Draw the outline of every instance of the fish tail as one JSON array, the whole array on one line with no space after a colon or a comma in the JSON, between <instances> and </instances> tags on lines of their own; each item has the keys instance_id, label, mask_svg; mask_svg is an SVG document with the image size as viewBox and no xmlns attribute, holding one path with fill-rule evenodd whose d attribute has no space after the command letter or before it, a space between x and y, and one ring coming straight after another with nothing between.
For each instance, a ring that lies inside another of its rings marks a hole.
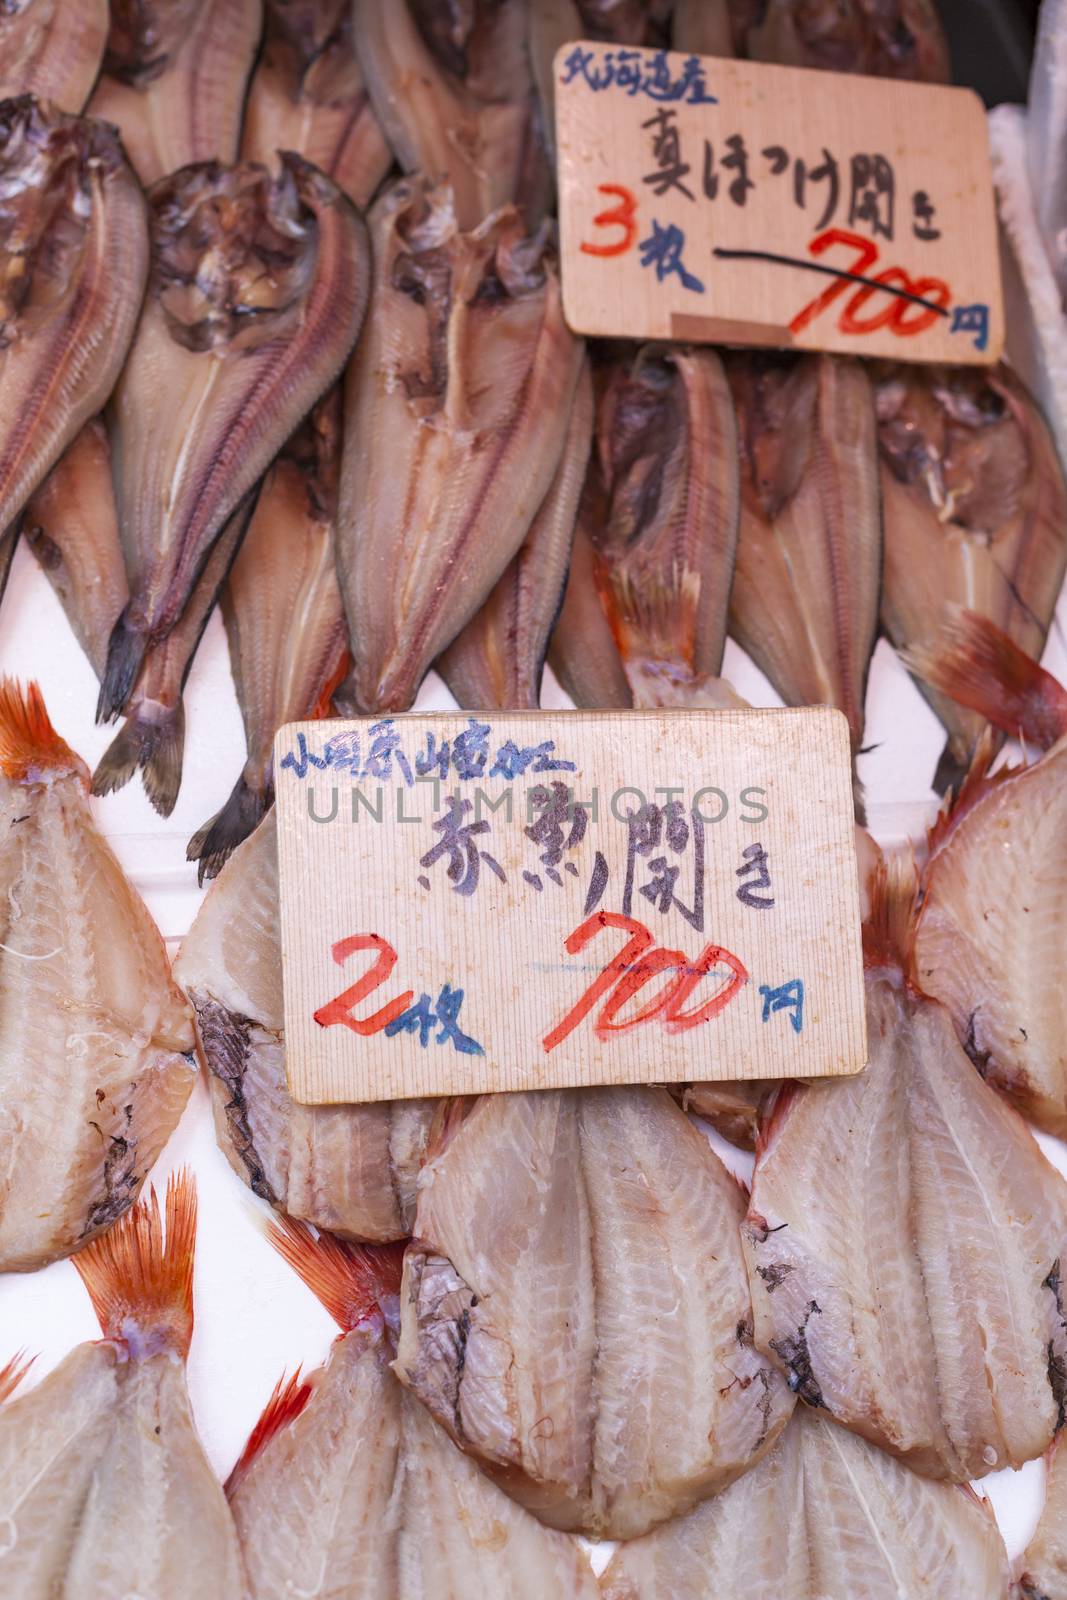
<instances>
[{"instance_id":1,"label":"fish tail","mask_svg":"<svg viewBox=\"0 0 1067 1600\"><path fill-rule=\"evenodd\" d=\"M864 963L866 967L892 967L906 974L910 970L916 918L919 877L917 862L909 846L881 857L869 878L869 910L862 930Z\"/></svg>"},{"instance_id":2,"label":"fish tail","mask_svg":"<svg viewBox=\"0 0 1067 1600\"><path fill-rule=\"evenodd\" d=\"M73 1261L87 1289L104 1337L124 1342L136 1360L165 1348L175 1350L183 1359L187 1356L193 1328L192 1288L197 1212L195 1180L186 1168L168 1178L162 1216L157 1191L143 1198L111 1227L78 1252Z\"/></svg>"},{"instance_id":3,"label":"fish tail","mask_svg":"<svg viewBox=\"0 0 1067 1600\"><path fill-rule=\"evenodd\" d=\"M191 839L187 847L187 860L199 861L198 880L201 887L206 879L214 879L232 853L255 829L273 802L275 789L271 778L262 786L252 786L243 772L225 804Z\"/></svg>"},{"instance_id":4,"label":"fish tail","mask_svg":"<svg viewBox=\"0 0 1067 1600\"><path fill-rule=\"evenodd\" d=\"M346 1333L377 1310L389 1317L400 1288L404 1243L373 1246L350 1243L329 1233L316 1231L301 1221L282 1215L266 1225L267 1238Z\"/></svg>"},{"instance_id":5,"label":"fish tail","mask_svg":"<svg viewBox=\"0 0 1067 1600\"><path fill-rule=\"evenodd\" d=\"M914 646L902 654L908 668L934 688L981 715L1010 737L1018 737L1045 750L1067 732L1067 691L1004 632L983 615L956 607L951 608L939 636L933 644Z\"/></svg>"},{"instance_id":6,"label":"fish tail","mask_svg":"<svg viewBox=\"0 0 1067 1600\"><path fill-rule=\"evenodd\" d=\"M78 772L88 781L88 774L84 764L52 726L39 685L35 682L28 683L24 689L16 679L4 677L0 679L0 773L17 782L37 782L45 772Z\"/></svg>"},{"instance_id":7,"label":"fish tail","mask_svg":"<svg viewBox=\"0 0 1067 1600\"><path fill-rule=\"evenodd\" d=\"M106 665L100 686L96 715L97 723L114 721L124 708L132 692L146 653L148 641L146 633L141 629L135 628L129 619L127 606L115 624L109 640Z\"/></svg>"},{"instance_id":8,"label":"fish tail","mask_svg":"<svg viewBox=\"0 0 1067 1600\"><path fill-rule=\"evenodd\" d=\"M280 1378L269 1398L225 1484L225 1494L230 1497L254 1460L280 1431L299 1416L306 1406L313 1392L312 1384L301 1376L300 1367L290 1376Z\"/></svg>"},{"instance_id":9,"label":"fish tail","mask_svg":"<svg viewBox=\"0 0 1067 1600\"><path fill-rule=\"evenodd\" d=\"M184 707L180 697L174 706L162 708L155 702L150 716L142 706L134 709L100 760L93 777L92 791L95 796L102 797L123 787L140 767L146 795L159 815L167 818L174 809L181 783L185 726Z\"/></svg>"},{"instance_id":10,"label":"fish tail","mask_svg":"<svg viewBox=\"0 0 1067 1600\"><path fill-rule=\"evenodd\" d=\"M36 1358L32 1357L27 1358L23 1352L18 1352L4 1367L0 1368L0 1403L9 1398L25 1376Z\"/></svg>"}]
</instances>

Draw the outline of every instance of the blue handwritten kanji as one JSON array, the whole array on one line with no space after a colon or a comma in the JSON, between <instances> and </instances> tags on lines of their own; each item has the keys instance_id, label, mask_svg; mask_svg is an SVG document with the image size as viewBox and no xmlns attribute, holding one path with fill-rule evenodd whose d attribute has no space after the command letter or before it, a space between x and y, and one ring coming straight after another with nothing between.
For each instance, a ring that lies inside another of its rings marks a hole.
<instances>
[{"instance_id":1,"label":"blue handwritten kanji","mask_svg":"<svg viewBox=\"0 0 1067 1600\"><path fill-rule=\"evenodd\" d=\"M418 1033L420 1046L427 1049L434 1027L440 1027L434 1042L439 1045L450 1042L458 1053L484 1055L484 1050L480 1043L462 1031L458 1024L458 1016L464 997L464 991L446 982L442 987L435 1003L425 991L420 995L419 999L385 1026L384 1032L389 1038L401 1033Z\"/></svg>"},{"instance_id":2,"label":"blue handwritten kanji","mask_svg":"<svg viewBox=\"0 0 1067 1600\"><path fill-rule=\"evenodd\" d=\"M665 227L653 218L651 235L639 243L641 266L654 269L658 281L662 282L671 275L677 275L685 288L693 292L704 293L705 287L702 281L687 270L682 260L685 238L684 231L673 222Z\"/></svg>"},{"instance_id":3,"label":"blue handwritten kanji","mask_svg":"<svg viewBox=\"0 0 1067 1600\"><path fill-rule=\"evenodd\" d=\"M687 57L678 76L674 75L666 53L661 50L654 53L633 49L608 50L598 63L595 50L577 44L564 61L562 83L567 86L580 78L595 94L614 89L632 98L641 95L658 102L696 104L718 104L717 98L709 92L702 59L695 55Z\"/></svg>"},{"instance_id":4,"label":"blue handwritten kanji","mask_svg":"<svg viewBox=\"0 0 1067 1600\"><path fill-rule=\"evenodd\" d=\"M531 771L537 774L554 771L577 771L576 763L554 756L555 741L550 739L533 746L519 747L514 740L509 739L499 747L489 776L513 779Z\"/></svg>"},{"instance_id":5,"label":"blue handwritten kanji","mask_svg":"<svg viewBox=\"0 0 1067 1600\"><path fill-rule=\"evenodd\" d=\"M974 347L983 352L988 346L990 313L988 304L976 303L971 305L957 306L953 309L950 333L974 333Z\"/></svg>"},{"instance_id":6,"label":"blue handwritten kanji","mask_svg":"<svg viewBox=\"0 0 1067 1600\"><path fill-rule=\"evenodd\" d=\"M804 992L804 984L802 979L794 979L778 987L760 985L759 993L763 1000L762 1021L767 1022L774 1013L785 1010L792 1013L788 1019L796 1033L801 1033L803 1026Z\"/></svg>"},{"instance_id":7,"label":"blue handwritten kanji","mask_svg":"<svg viewBox=\"0 0 1067 1600\"><path fill-rule=\"evenodd\" d=\"M282 768L292 770L298 779L306 778L309 768L313 767L320 770L325 769L329 763L328 755L321 757L308 750L306 738L303 732L297 734L297 752L287 752L280 764Z\"/></svg>"},{"instance_id":8,"label":"blue handwritten kanji","mask_svg":"<svg viewBox=\"0 0 1067 1600\"><path fill-rule=\"evenodd\" d=\"M503 882L507 880L498 860L477 846L476 837L490 832L490 823L483 819L468 823L462 820L473 808L471 802L452 795L445 815L433 824L433 830L442 836L420 859L420 865L429 868L444 856L448 857L447 875L455 893L469 897L477 891L482 863Z\"/></svg>"}]
</instances>

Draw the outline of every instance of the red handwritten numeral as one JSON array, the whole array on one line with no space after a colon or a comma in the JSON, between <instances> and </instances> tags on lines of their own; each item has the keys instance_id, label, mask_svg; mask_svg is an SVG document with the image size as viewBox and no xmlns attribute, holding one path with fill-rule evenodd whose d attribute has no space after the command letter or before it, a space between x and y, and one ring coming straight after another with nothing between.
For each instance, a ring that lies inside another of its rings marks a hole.
<instances>
[{"instance_id":1,"label":"red handwritten numeral","mask_svg":"<svg viewBox=\"0 0 1067 1600\"><path fill-rule=\"evenodd\" d=\"M903 268L892 266L877 273L870 282L854 287L851 278L839 277L795 316L789 327L794 334L803 331L831 305L853 289L851 296L842 309L837 324L840 331L851 336L865 335L886 327L897 336L908 337L923 333L937 322L940 314L937 308L946 309L951 301L951 290L943 280L929 277L914 280ZM872 241L847 230L835 228L827 230L811 241L808 251L817 258L838 244L857 253L847 271L866 276L879 259L879 250ZM879 295L879 285L899 289L932 303L922 307L899 295ZM872 296L879 296L881 303L873 314L861 318L860 313Z\"/></svg>"},{"instance_id":2,"label":"red handwritten numeral","mask_svg":"<svg viewBox=\"0 0 1067 1600\"><path fill-rule=\"evenodd\" d=\"M580 252L603 258L615 257L626 253L633 245L637 236L636 210L637 200L631 190L621 185L608 183L597 185L598 193L619 198L619 205L602 211L593 218L593 225L598 228L617 227L622 229L622 237L610 243L580 242Z\"/></svg>"},{"instance_id":3,"label":"red handwritten numeral","mask_svg":"<svg viewBox=\"0 0 1067 1600\"><path fill-rule=\"evenodd\" d=\"M811 241L808 251L815 256L819 256L838 243L854 248L858 254L848 270L857 273L864 273L877 261L879 253L876 245L858 235L837 228L827 230ZM833 279L827 289L794 317L790 325L791 332L798 334L850 289L850 280L843 277Z\"/></svg>"},{"instance_id":4,"label":"red handwritten numeral","mask_svg":"<svg viewBox=\"0 0 1067 1600\"><path fill-rule=\"evenodd\" d=\"M377 958L361 978L315 1012L314 1019L322 1027L344 1025L363 1037L379 1032L409 1007L415 992L408 990L366 1018L358 1019L352 1015L353 1008L388 978L397 960L397 952L386 940L375 934L360 934L341 940L332 947L333 960L342 967L350 956L362 950L378 950Z\"/></svg>"}]
</instances>

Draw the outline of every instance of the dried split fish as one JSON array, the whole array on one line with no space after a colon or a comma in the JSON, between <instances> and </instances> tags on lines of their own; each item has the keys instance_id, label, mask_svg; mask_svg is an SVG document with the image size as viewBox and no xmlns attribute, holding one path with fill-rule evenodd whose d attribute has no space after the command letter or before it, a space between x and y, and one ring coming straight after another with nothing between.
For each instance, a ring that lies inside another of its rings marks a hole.
<instances>
[{"instance_id":1,"label":"dried split fish","mask_svg":"<svg viewBox=\"0 0 1067 1600\"><path fill-rule=\"evenodd\" d=\"M480 607L522 544L558 469L582 362L582 345L565 326L553 254L543 233L528 239L514 209L498 210L470 234L457 228L449 190L414 179L392 185L371 210L375 268L370 316L346 380L345 431L338 525L338 567L355 662L339 703L353 712L387 712L409 707L429 666Z\"/></svg>"},{"instance_id":2,"label":"dried split fish","mask_svg":"<svg viewBox=\"0 0 1067 1600\"><path fill-rule=\"evenodd\" d=\"M259 1195L283 1211L354 1239L392 1240L408 1235L414 1210L415 1180L432 1115L432 1102L418 1100L321 1107L297 1105L286 1088L275 819L273 810L226 864L202 905L173 969L195 1008L201 1049L207 1069L218 1142L237 1174Z\"/></svg>"},{"instance_id":3,"label":"dried split fish","mask_svg":"<svg viewBox=\"0 0 1067 1600\"><path fill-rule=\"evenodd\" d=\"M968 1488L923 1480L871 1444L800 1410L767 1456L738 1482L685 1517L619 1549L601 1579L603 1600L764 1600L917 1600L922 1596L953 1596L968 1600L1003 1600L1010 1579L1006 1552L990 1508Z\"/></svg>"},{"instance_id":4,"label":"dried split fish","mask_svg":"<svg viewBox=\"0 0 1067 1600\"><path fill-rule=\"evenodd\" d=\"M181 1114L195 1080L192 1018L171 977L165 949L154 923L95 826L87 802L88 770L51 727L38 689L32 684L25 694L9 681L0 684L0 838L0 1001L4 1019L0 1045L0 1271L31 1270L76 1249L127 1210Z\"/></svg>"},{"instance_id":5,"label":"dried split fish","mask_svg":"<svg viewBox=\"0 0 1067 1600\"><path fill-rule=\"evenodd\" d=\"M31 94L65 112L77 113L82 110L98 75L109 27L109 0L85 0L74 19L62 0L6 0L0 15L0 100L19 94Z\"/></svg>"},{"instance_id":6,"label":"dried split fish","mask_svg":"<svg viewBox=\"0 0 1067 1600\"><path fill-rule=\"evenodd\" d=\"M881 620L894 646L906 651L911 644L936 649L952 603L989 617L1029 655L1040 656L1067 566L1067 489L1050 432L1032 398L1005 365L989 370L892 365L881 370L876 385L885 529L885 571ZM935 781L939 791L959 781L970 763L985 724L978 714L959 706L918 675L917 682L949 734Z\"/></svg>"},{"instance_id":7,"label":"dried split fish","mask_svg":"<svg viewBox=\"0 0 1067 1600\"><path fill-rule=\"evenodd\" d=\"M283 1600L297 1592L328 1594L335 1600L448 1600L491 1595L497 1600L592 1600L599 1594L592 1570L575 1539L546 1528L490 1483L389 1373L399 1285L400 1252L362 1250L292 1224L271 1231L273 1242L342 1328L323 1368L277 1387L227 1487L256 1600Z\"/></svg>"},{"instance_id":8,"label":"dried split fish","mask_svg":"<svg viewBox=\"0 0 1067 1600\"><path fill-rule=\"evenodd\" d=\"M148 263L148 247L143 198L114 131L88 119L62 115L25 96L0 102L0 529L7 529L79 430L102 406L119 375L140 309Z\"/></svg>"},{"instance_id":9,"label":"dried split fish","mask_svg":"<svg viewBox=\"0 0 1067 1600\"><path fill-rule=\"evenodd\" d=\"M1036 1531L1023 1557L1018 1587L1018 1600L1067 1600L1067 1448L1062 1433L1052 1445L1047 1462L1045 1503Z\"/></svg>"},{"instance_id":10,"label":"dried split fish","mask_svg":"<svg viewBox=\"0 0 1067 1600\"><path fill-rule=\"evenodd\" d=\"M593 420L592 382L586 365L576 391L567 436L555 478L521 548L482 608L437 661L437 668L461 707L476 709L536 709L540 702L540 688L549 637L560 610L574 534L575 521L591 443Z\"/></svg>"},{"instance_id":11,"label":"dried split fish","mask_svg":"<svg viewBox=\"0 0 1067 1600\"><path fill-rule=\"evenodd\" d=\"M1067 1186L1015 1112L978 1076L959 1043L948 1010L919 990L928 964L913 954L915 875L900 864L876 877L871 916L865 928L869 1065L858 1077L785 1089L760 1140L744 1240L752 1287L756 1346L776 1356L801 1400L932 1477L966 1480L1040 1456L1063 1421L1067 1392L1067 1319L1059 1284L1067 1246Z\"/></svg>"},{"instance_id":12,"label":"dried split fish","mask_svg":"<svg viewBox=\"0 0 1067 1600\"><path fill-rule=\"evenodd\" d=\"M116 125L138 176L146 187L189 163L217 160L228 164L236 160L247 81L257 49L262 23L262 0L111 0L111 24L101 77L88 108L92 116Z\"/></svg>"},{"instance_id":13,"label":"dried split fish","mask_svg":"<svg viewBox=\"0 0 1067 1600\"><path fill-rule=\"evenodd\" d=\"M188 1173L169 1182L165 1202L166 1236L156 1195L140 1204L75 1259L101 1326L103 1340L80 1345L36 1387L0 1406L0 1500L7 1537L0 1543L0 1583L5 1594L20 1600L114 1600L135 1595L170 1600L238 1600L245 1593L237 1537L221 1486L212 1472L193 1422L184 1367L193 1328L192 1285L196 1222L196 1193Z\"/></svg>"},{"instance_id":14,"label":"dried split fish","mask_svg":"<svg viewBox=\"0 0 1067 1600\"><path fill-rule=\"evenodd\" d=\"M257 164L189 166L155 186L151 194L153 261L146 305L110 414L116 495L131 595L112 636L97 712L104 721L125 707L148 647L165 639L178 622L222 529L299 421L337 376L357 336L365 310L369 273L368 243L361 217L336 186L297 156L285 154L278 178Z\"/></svg>"},{"instance_id":15,"label":"dried split fish","mask_svg":"<svg viewBox=\"0 0 1067 1600\"><path fill-rule=\"evenodd\" d=\"M729 0L739 52L753 59L788 65L876 76L942 83L949 82L951 71L947 42L932 0L787 0Z\"/></svg>"},{"instance_id":16,"label":"dried split fish","mask_svg":"<svg viewBox=\"0 0 1067 1600\"><path fill-rule=\"evenodd\" d=\"M355 51L351 0L266 0L264 45L249 91L242 142L243 157L271 165L278 150L294 150L325 173L360 207L367 205L391 166L392 155L373 112Z\"/></svg>"},{"instance_id":17,"label":"dried split fish","mask_svg":"<svg viewBox=\"0 0 1067 1600\"><path fill-rule=\"evenodd\" d=\"M596 464L592 461L580 502L571 553L571 559L560 614L549 643L548 659L561 685L577 707L592 709L625 709L633 706L633 692L598 590L597 559L590 533L590 522L594 513Z\"/></svg>"},{"instance_id":18,"label":"dried split fish","mask_svg":"<svg viewBox=\"0 0 1067 1600\"><path fill-rule=\"evenodd\" d=\"M665 1090L640 1088L491 1095L443 1118L420 1179L413 1241L405 1260L397 1373L449 1432L507 1492L553 1526L609 1537L633 1537L723 1488L768 1449L793 1405L783 1380L751 1346L749 1296L738 1237L744 1194Z\"/></svg>"}]
</instances>

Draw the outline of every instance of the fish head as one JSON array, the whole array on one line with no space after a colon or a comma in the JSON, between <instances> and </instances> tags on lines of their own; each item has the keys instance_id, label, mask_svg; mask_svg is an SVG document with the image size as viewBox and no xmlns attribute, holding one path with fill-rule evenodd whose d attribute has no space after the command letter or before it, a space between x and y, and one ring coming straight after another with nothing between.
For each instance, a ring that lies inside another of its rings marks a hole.
<instances>
[{"instance_id":1,"label":"fish head","mask_svg":"<svg viewBox=\"0 0 1067 1600\"><path fill-rule=\"evenodd\" d=\"M103 65L104 73L122 82L138 87L145 87L164 73L180 48L204 0L110 0L110 25Z\"/></svg>"}]
</instances>

